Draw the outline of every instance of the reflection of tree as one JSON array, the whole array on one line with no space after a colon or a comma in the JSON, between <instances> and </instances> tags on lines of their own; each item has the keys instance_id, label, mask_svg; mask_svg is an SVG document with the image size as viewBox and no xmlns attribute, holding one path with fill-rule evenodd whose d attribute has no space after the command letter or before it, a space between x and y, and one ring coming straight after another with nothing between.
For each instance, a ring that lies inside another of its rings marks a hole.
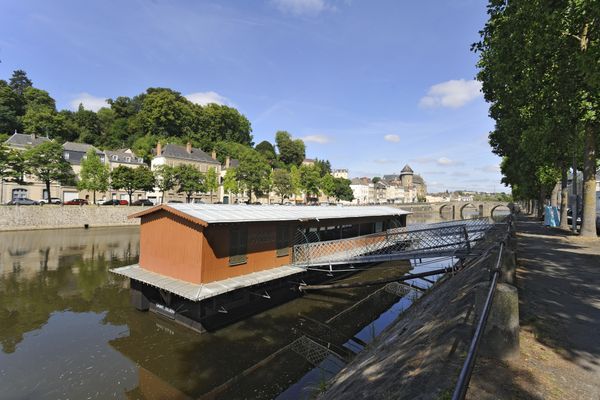
<instances>
[{"instance_id":1,"label":"reflection of tree","mask_svg":"<svg viewBox=\"0 0 600 400\"><path fill-rule=\"evenodd\" d=\"M103 253L99 255L92 254L92 259L83 259L83 249L77 254L73 254L73 249L64 248L69 254L59 255L59 264L57 270L47 271L49 247L40 249L40 272L30 279L21 278L18 272L0 275L0 346L5 353L12 353L23 339L25 333L41 328L46 323L53 312L67 310L78 312L107 312L103 323L124 324L126 320L124 310L129 310L128 291L124 286L122 280L109 274L108 269L137 262L137 259L132 257L118 258L107 260ZM131 234L128 241L121 244L126 250L130 248L132 239L138 238ZM16 261L12 264L19 267L21 261Z\"/></svg>"}]
</instances>

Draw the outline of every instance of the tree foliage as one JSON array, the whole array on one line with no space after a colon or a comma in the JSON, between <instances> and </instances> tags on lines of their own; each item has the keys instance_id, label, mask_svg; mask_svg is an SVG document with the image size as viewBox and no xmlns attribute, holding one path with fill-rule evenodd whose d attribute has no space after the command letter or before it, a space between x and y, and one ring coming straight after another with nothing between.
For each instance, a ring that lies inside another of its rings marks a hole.
<instances>
[{"instance_id":1,"label":"tree foliage","mask_svg":"<svg viewBox=\"0 0 600 400\"><path fill-rule=\"evenodd\" d=\"M550 2L542 0L518 0L510 2L491 0L488 7L489 20L481 32L481 41L473 45L473 49L480 54L478 79L482 82L483 93L490 104L490 115L497 122L494 131L490 133L490 143L495 153L503 157L501 168L504 183L512 186L516 199L540 199L540 205L561 175L565 177L570 162L573 158L584 167L584 221L581 234L594 234L596 150L600 123L600 86L598 60L600 41L600 8L596 0L567 0L559 2ZM566 179L563 179L563 190L566 190Z\"/></svg>"},{"instance_id":2,"label":"tree foliage","mask_svg":"<svg viewBox=\"0 0 600 400\"><path fill-rule=\"evenodd\" d=\"M293 165L300 166L305 158L305 147L304 142L300 139L293 140L289 132L283 131L277 131L275 140L279 153L279 160L286 165Z\"/></svg>"},{"instance_id":3,"label":"tree foliage","mask_svg":"<svg viewBox=\"0 0 600 400\"><path fill-rule=\"evenodd\" d=\"M111 187L116 190L122 189L126 191L129 197L129 203L131 206L132 200L132 194L136 191L151 191L154 189L155 181L154 175L148 167L142 166L134 168L121 165L119 165L110 173Z\"/></svg>"},{"instance_id":4,"label":"tree foliage","mask_svg":"<svg viewBox=\"0 0 600 400\"><path fill-rule=\"evenodd\" d=\"M205 180L204 174L196 167L190 164L181 164L175 167L175 173L177 180L177 192L186 194L186 201L189 203L194 193L203 192L205 191L204 178Z\"/></svg>"},{"instance_id":5,"label":"tree foliage","mask_svg":"<svg viewBox=\"0 0 600 400\"><path fill-rule=\"evenodd\" d=\"M74 184L74 174L70 165L63 157L63 148L58 142L52 141L47 141L26 151L24 157L30 172L45 184L48 197L51 197L50 190L50 186L51 182L58 182L62 184Z\"/></svg>"},{"instance_id":6,"label":"tree foliage","mask_svg":"<svg viewBox=\"0 0 600 400\"><path fill-rule=\"evenodd\" d=\"M177 183L177 177L175 168L169 165L164 164L157 167L155 171L155 176L156 184L157 188L161 191L162 195L161 199L161 203L165 201L165 196L167 191L174 189Z\"/></svg>"},{"instance_id":7,"label":"tree foliage","mask_svg":"<svg viewBox=\"0 0 600 400\"><path fill-rule=\"evenodd\" d=\"M251 200L251 195L261 196L266 190L269 184L270 173L271 169L267 162L259 153L254 150L242 154L239 165L236 169L236 177L240 185L248 191L250 200Z\"/></svg>"},{"instance_id":8,"label":"tree foliage","mask_svg":"<svg viewBox=\"0 0 600 400\"><path fill-rule=\"evenodd\" d=\"M77 183L78 190L88 190L93 192L93 202L96 203L96 191L106 191L109 186L109 173L108 166L101 161L93 148L91 148L87 151L85 159L81 163L80 179Z\"/></svg>"}]
</instances>

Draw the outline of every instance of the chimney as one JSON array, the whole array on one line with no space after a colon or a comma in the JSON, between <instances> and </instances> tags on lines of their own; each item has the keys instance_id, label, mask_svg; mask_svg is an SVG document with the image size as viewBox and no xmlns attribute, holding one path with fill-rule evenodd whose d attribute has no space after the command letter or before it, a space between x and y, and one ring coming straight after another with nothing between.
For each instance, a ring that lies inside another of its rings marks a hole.
<instances>
[{"instance_id":1,"label":"chimney","mask_svg":"<svg viewBox=\"0 0 600 400\"><path fill-rule=\"evenodd\" d=\"M225 163L225 169L228 169L230 165L230 157L228 156L226 156Z\"/></svg>"},{"instance_id":2,"label":"chimney","mask_svg":"<svg viewBox=\"0 0 600 400\"><path fill-rule=\"evenodd\" d=\"M162 146L160 142L161 141L159 141L156 146L156 156L161 156L162 152Z\"/></svg>"},{"instance_id":3,"label":"chimney","mask_svg":"<svg viewBox=\"0 0 600 400\"><path fill-rule=\"evenodd\" d=\"M211 155L212 159L215 160L216 160L217 157L216 152L213 148Z\"/></svg>"},{"instance_id":4,"label":"chimney","mask_svg":"<svg viewBox=\"0 0 600 400\"><path fill-rule=\"evenodd\" d=\"M192 146L191 142L188 141L186 145L186 152L189 154L191 154L192 150Z\"/></svg>"}]
</instances>

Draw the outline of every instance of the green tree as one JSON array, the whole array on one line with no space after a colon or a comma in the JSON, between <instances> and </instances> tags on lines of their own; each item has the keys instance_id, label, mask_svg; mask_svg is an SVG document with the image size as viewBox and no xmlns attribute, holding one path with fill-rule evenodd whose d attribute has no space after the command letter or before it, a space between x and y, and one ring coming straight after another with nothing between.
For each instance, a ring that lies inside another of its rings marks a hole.
<instances>
[{"instance_id":1,"label":"green tree","mask_svg":"<svg viewBox=\"0 0 600 400\"><path fill-rule=\"evenodd\" d=\"M213 193L218 189L219 185L218 177L217 173L216 168L212 167L209 167L206 173L205 178L205 190L209 192L210 193L211 203L213 203Z\"/></svg>"},{"instance_id":2,"label":"green tree","mask_svg":"<svg viewBox=\"0 0 600 400\"><path fill-rule=\"evenodd\" d=\"M335 179L332 175L328 173L322 177L321 178L319 185L323 193L327 198L328 202L330 197L335 195Z\"/></svg>"},{"instance_id":3,"label":"green tree","mask_svg":"<svg viewBox=\"0 0 600 400\"><path fill-rule=\"evenodd\" d=\"M155 185L154 175L148 167L142 166L136 168L132 168L121 165L119 165L110 173L111 187L116 190L124 189L127 193L129 198L129 206L132 202L132 196L134 192L139 190L144 191L150 191L154 190L154 183Z\"/></svg>"},{"instance_id":4,"label":"green tree","mask_svg":"<svg viewBox=\"0 0 600 400\"><path fill-rule=\"evenodd\" d=\"M24 155L30 171L41 181L46 185L46 192L49 199L51 197L50 186L51 182L58 182L65 185L74 183L75 176L69 163L63 157L63 149L61 145L54 141L47 141L27 150Z\"/></svg>"},{"instance_id":5,"label":"green tree","mask_svg":"<svg viewBox=\"0 0 600 400\"><path fill-rule=\"evenodd\" d=\"M155 171L155 176L156 184L162 194L161 203L165 201L166 192L173 189L177 185L177 180L176 169L173 167L165 164L157 167Z\"/></svg>"},{"instance_id":6,"label":"green tree","mask_svg":"<svg viewBox=\"0 0 600 400\"><path fill-rule=\"evenodd\" d=\"M238 182L235 168L229 168L226 172L223 182L223 186L224 192L235 195L237 201L237 195L242 192L242 188L240 187L240 183Z\"/></svg>"},{"instance_id":7,"label":"green tree","mask_svg":"<svg viewBox=\"0 0 600 400\"><path fill-rule=\"evenodd\" d=\"M211 150L214 143L221 141L235 142L249 146L253 146L251 131L252 133L251 125L247 118L241 114L234 108L222 105L212 103L201 107L194 104L199 126L190 137L204 150L207 151Z\"/></svg>"},{"instance_id":8,"label":"green tree","mask_svg":"<svg viewBox=\"0 0 600 400\"><path fill-rule=\"evenodd\" d=\"M79 131L79 142L88 143L97 146L102 146L103 142L102 131L102 127L98 115L94 112L89 110L85 110L82 104L80 104L77 111L72 115L73 119L77 126Z\"/></svg>"},{"instance_id":9,"label":"green tree","mask_svg":"<svg viewBox=\"0 0 600 400\"><path fill-rule=\"evenodd\" d=\"M269 164L273 165L273 163L276 159L277 157L274 146L268 141L264 140L257 145L255 146L255 150L259 152L269 163Z\"/></svg>"},{"instance_id":10,"label":"green tree","mask_svg":"<svg viewBox=\"0 0 600 400\"><path fill-rule=\"evenodd\" d=\"M293 140L290 134L285 131L278 131L276 134L276 142L279 153L279 160L285 164L290 166L293 165L300 166L305 158L305 147L304 142L300 139Z\"/></svg>"},{"instance_id":11,"label":"green tree","mask_svg":"<svg viewBox=\"0 0 600 400\"><path fill-rule=\"evenodd\" d=\"M3 188L2 186L8 176L10 176L10 162L9 164L10 156L10 151L7 146L0 142L0 205L5 201L1 197L3 193Z\"/></svg>"},{"instance_id":12,"label":"green tree","mask_svg":"<svg viewBox=\"0 0 600 400\"><path fill-rule=\"evenodd\" d=\"M295 165L292 165L290 169L290 174L291 186L292 194L296 196L300 195L302 193L302 189L300 172L299 168Z\"/></svg>"},{"instance_id":13,"label":"green tree","mask_svg":"<svg viewBox=\"0 0 600 400\"><path fill-rule=\"evenodd\" d=\"M315 159L314 165L318 167L321 177L323 177L332 172L331 165L329 161L330 160L321 160L317 158L318 159Z\"/></svg>"},{"instance_id":14,"label":"green tree","mask_svg":"<svg viewBox=\"0 0 600 400\"><path fill-rule=\"evenodd\" d=\"M478 79L482 82L485 98L490 104L490 116L496 120L495 130L490 134L490 142L495 153L503 157L501 168L504 183L511 185L516 198L526 200L536 199L539 207L543 205L545 194L557 183L549 181L560 176L563 189L562 207L564 224L566 207L566 176L570 159L574 157L584 165L584 220L582 226L582 235L595 235L595 183L596 153L600 113L600 83L597 64L600 42L600 30L597 26L600 20L600 9L596 1L586 0L556 2L518 0L509 2L490 1L488 9L489 19L481 33L483 39L472 47L480 54Z\"/></svg>"},{"instance_id":15,"label":"green tree","mask_svg":"<svg viewBox=\"0 0 600 400\"><path fill-rule=\"evenodd\" d=\"M24 93L25 89L32 86L32 82L27 76L26 72L22 70L15 70L11 76L9 85L20 97Z\"/></svg>"},{"instance_id":16,"label":"green tree","mask_svg":"<svg viewBox=\"0 0 600 400\"><path fill-rule=\"evenodd\" d=\"M25 184L25 175L31 172L30 167L28 162L26 159L26 152L21 151L12 149L9 149L8 158L8 163L9 169L8 176L11 177L11 180L20 184Z\"/></svg>"},{"instance_id":17,"label":"green tree","mask_svg":"<svg viewBox=\"0 0 600 400\"><path fill-rule=\"evenodd\" d=\"M198 116L195 110L195 105L190 102L179 93L170 89L162 88L148 88L143 99L140 111L132 118L132 129L136 131L139 136L148 135L148 134L160 137L191 137L200 130L198 120Z\"/></svg>"},{"instance_id":18,"label":"green tree","mask_svg":"<svg viewBox=\"0 0 600 400\"><path fill-rule=\"evenodd\" d=\"M0 134L4 133L5 134L12 133L20 129L20 124L19 119L21 108L21 101L18 96L8 85L4 80L0 80Z\"/></svg>"},{"instance_id":19,"label":"green tree","mask_svg":"<svg viewBox=\"0 0 600 400\"><path fill-rule=\"evenodd\" d=\"M93 192L93 203L96 204L96 192L98 191L103 192L109 189L109 171L108 166L101 161L94 149L90 148L87 152L84 160L82 160L81 165L80 179L77 183L78 190L87 190Z\"/></svg>"},{"instance_id":20,"label":"green tree","mask_svg":"<svg viewBox=\"0 0 600 400\"><path fill-rule=\"evenodd\" d=\"M354 199L353 192L350 186L351 182L350 180L342 178L334 178L334 190L333 195L337 201L343 200L344 201L351 201Z\"/></svg>"},{"instance_id":21,"label":"green tree","mask_svg":"<svg viewBox=\"0 0 600 400\"><path fill-rule=\"evenodd\" d=\"M284 169L274 169L271 174L271 180L273 188L275 192L281 199L281 203L283 203L285 197L290 197L293 193L292 180L290 172Z\"/></svg>"},{"instance_id":22,"label":"green tree","mask_svg":"<svg viewBox=\"0 0 600 400\"><path fill-rule=\"evenodd\" d=\"M321 178L320 173L320 169L315 165L302 165L299 170L300 174L300 185L304 192L306 193L307 197L311 197L311 195L318 196L320 189Z\"/></svg>"},{"instance_id":23,"label":"green tree","mask_svg":"<svg viewBox=\"0 0 600 400\"><path fill-rule=\"evenodd\" d=\"M199 192L205 192L204 175L199 169L192 165L188 164L181 164L175 167L175 171L177 179L177 183L178 187L177 192L186 194L186 201L189 203L193 194Z\"/></svg>"},{"instance_id":24,"label":"green tree","mask_svg":"<svg viewBox=\"0 0 600 400\"><path fill-rule=\"evenodd\" d=\"M56 111L56 105L55 101L48 92L43 90L32 87L26 87L23 92L23 96L25 103L25 107L26 109L42 107L51 110Z\"/></svg>"},{"instance_id":25,"label":"green tree","mask_svg":"<svg viewBox=\"0 0 600 400\"><path fill-rule=\"evenodd\" d=\"M264 192L269 180L271 168L265 159L256 151L252 150L242 155L239 165L236 169L236 176L240 185L248 190L249 200L251 202L253 193L257 196L261 196Z\"/></svg>"}]
</instances>

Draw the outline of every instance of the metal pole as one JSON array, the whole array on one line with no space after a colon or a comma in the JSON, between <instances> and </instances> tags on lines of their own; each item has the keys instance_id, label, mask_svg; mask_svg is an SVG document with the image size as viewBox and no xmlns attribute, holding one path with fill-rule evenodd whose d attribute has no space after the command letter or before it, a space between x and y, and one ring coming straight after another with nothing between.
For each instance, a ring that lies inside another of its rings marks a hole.
<instances>
[{"instance_id":1,"label":"metal pole","mask_svg":"<svg viewBox=\"0 0 600 400\"><path fill-rule=\"evenodd\" d=\"M468 352L457 382L452 398L452 400L460 400L464 399L470 380L478 347L484 332L487 320L489 316L499 274L499 268L503 250L504 242L501 242L498 258L493 275L491 284L483 307L482 314L478 322L475 333L470 344Z\"/></svg>"},{"instance_id":2,"label":"metal pole","mask_svg":"<svg viewBox=\"0 0 600 400\"><path fill-rule=\"evenodd\" d=\"M574 153L573 158L573 168L572 186L574 202L571 206L572 216L572 230L575 234L577 232L577 228L578 206L577 183L577 169L576 156Z\"/></svg>"}]
</instances>

